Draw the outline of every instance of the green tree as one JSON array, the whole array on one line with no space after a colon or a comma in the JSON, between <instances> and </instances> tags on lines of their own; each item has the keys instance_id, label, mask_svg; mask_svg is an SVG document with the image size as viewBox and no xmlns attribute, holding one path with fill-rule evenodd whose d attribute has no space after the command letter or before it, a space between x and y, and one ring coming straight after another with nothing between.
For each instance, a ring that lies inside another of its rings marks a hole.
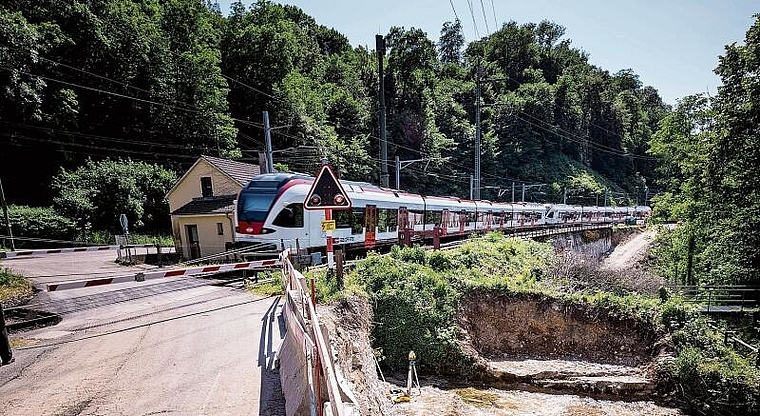
<instances>
[{"instance_id":1,"label":"green tree","mask_svg":"<svg viewBox=\"0 0 760 416\"><path fill-rule=\"evenodd\" d=\"M115 161L106 159L96 162L89 160L83 166L71 171L63 169L53 179L51 186L57 193L54 202L57 209L81 224L88 222L97 230L113 230L118 228L118 220L121 213L126 214L133 229L148 231L166 231L170 228L168 206L165 201L165 195L177 180L176 174L159 166L128 160Z\"/></svg>"},{"instance_id":2,"label":"green tree","mask_svg":"<svg viewBox=\"0 0 760 416\"><path fill-rule=\"evenodd\" d=\"M438 51L441 64L457 64L461 62L463 49L465 44L465 39L462 30L461 22L457 19L453 22L445 22L442 27L438 44Z\"/></svg>"}]
</instances>

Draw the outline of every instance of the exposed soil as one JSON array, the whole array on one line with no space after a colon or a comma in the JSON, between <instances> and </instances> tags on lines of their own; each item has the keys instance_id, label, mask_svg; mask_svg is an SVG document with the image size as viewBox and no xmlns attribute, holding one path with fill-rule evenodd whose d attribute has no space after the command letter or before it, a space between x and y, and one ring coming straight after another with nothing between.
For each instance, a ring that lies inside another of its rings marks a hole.
<instances>
[{"instance_id":1,"label":"exposed soil","mask_svg":"<svg viewBox=\"0 0 760 416\"><path fill-rule=\"evenodd\" d=\"M373 310L365 298L353 297L329 306L321 306L319 312L328 330L339 365L353 392L361 414L370 415L682 415L681 411L655 404L650 398L658 398L646 364L653 359L653 339L631 322L613 319L598 311L562 305L546 300L518 299L481 293L465 298L460 320L469 314L482 313L479 319L466 318L469 341L464 341L464 347L478 358L481 381L490 385L473 388L461 384L464 380L447 380L421 377L422 389L413 389L410 402L393 404L391 392L404 389L404 380L389 377L387 382L380 381L369 337ZM503 345L509 346L510 354L505 353ZM562 336L569 338L563 343Z\"/></svg>"},{"instance_id":2,"label":"exposed soil","mask_svg":"<svg viewBox=\"0 0 760 416\"><path fill-rule=\"evenodd\" d=\"M483 361L511 357L552 358L572 358L595 362L636 366L650 361L653 354L653 333L635 321L616 319L595 308L568 304L536 297L516 298L486 291L476 291L465 296L457 320L463 332L463 339L469 350Z\"/></svg>"},{"instance_id":3,"label":"exposed soil","mask_svg":"<svg viewBox=\"0 0 760 416\"><path fill-rule=\"evenodd\" d=\"M615 250L606 258L602 261L602 268L610 270L626 270L639 268L646 260L647 251L656 236L655 230L648 230L643 232L633 234L616 244Z\"/></svg>"},{"instance_id":4,"label":"exposed soil","mask_svg":"<svg viewBox=\"0 0 760 416\"><path fill-rule=\"evenodd\" d=\"M319 306L318 313L330 336L330 342L337 357L338 363L343 375L351 385L351 389L355 394L358 408L362 415L386 415L390 414L391 401L386 397L392 386L379 380L373 350L369 339L371 321L373 314L372 309L366 298L354 296L327 306Z\"/></svg>"}]
</instances>

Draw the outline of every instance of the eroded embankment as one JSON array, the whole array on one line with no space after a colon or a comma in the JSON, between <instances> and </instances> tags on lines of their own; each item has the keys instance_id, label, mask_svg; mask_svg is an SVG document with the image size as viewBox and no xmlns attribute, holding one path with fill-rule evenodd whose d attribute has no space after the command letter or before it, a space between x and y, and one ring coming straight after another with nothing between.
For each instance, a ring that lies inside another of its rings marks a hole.
<instances>
[{"instance_id":1,"label":"eroded embankment","mask_svg":"<svg viewBox=\"0 0 760 416\"><path fill-rule=\"evenodd\" d=\"M646 414L661 415L682 414L677 410L657 406L650 400L659 398L650 374L650 364L659 352L656 335L641 322L612 316L601 308L531 295L507 295L493 291L479 290L464 296L456 317L462 336L460 343L467 354L473 355L476 363L474 371L477 400L471 398L472 392L463 395L461 389L442 390L433 386L464 387L466 379L454 377L448 380L423 378L421 395L413 394L412 402L394 405L389 398L389 391L399 387L379 380L370 339L370 329L373 318L372 307L364 297L351 297L320 308L340 367L351 386L363 415L407 415L430 414L479 415L508 410L551 415L584 409L596 414ZM494 400L484 404L481 395L493 396ZM537 405L551 400L550 409Z\"/></svg>"},{"instance_id":2,"label":"eroded embankment","mask_svg":"<svg viewBox=\"0 0 760 416\"><path fill-rule=\"evenodd\" d=\"M651 376L650 364L658 353L656 332L645 324L631 318L620 318L599 307L544 297L540 295L511 295L485 290L477 290L465 296L456 318L460 328L462 348L478 362L475 377L487 385L547 392L567 392L609 398L642 399L655 395L655 383Z\"/></svg>"},{"instance_id":3,"label":"eroded embankment","mask_svg":"<svg viewBox=\"0 0 760 416\"><path fill-rule=\"evenodd\" d=\"M525 295L511 296L483 290L467 294L462 301L457 320L468 342L481 356L540 357L544 358L573 357L603 363L631 365L639 365L651 359L653 353L654 333L634 319L613 318L604 311L592 306L555 300L538 295Z\"/></svg>"}]
</instances>

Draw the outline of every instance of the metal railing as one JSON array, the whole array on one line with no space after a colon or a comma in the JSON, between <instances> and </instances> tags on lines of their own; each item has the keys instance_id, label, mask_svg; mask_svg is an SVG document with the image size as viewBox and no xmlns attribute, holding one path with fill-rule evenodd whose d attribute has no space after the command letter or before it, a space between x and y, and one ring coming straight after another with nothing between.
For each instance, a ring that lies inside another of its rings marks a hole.
<instances>
[{"instance_id":1,"label":"metal railing","mask_svg":"<svg viewBox=\"0 0 760 416\"><path fill-rule=\"evenodd\" d=\"M677 292L681 294L687 302L700 304L705 307L704 312L710 313L729 312L736 312L753 311L757 309L760 296L760 287L743 285L686 285L673 287Z\"/></svg>"}]
</instances>

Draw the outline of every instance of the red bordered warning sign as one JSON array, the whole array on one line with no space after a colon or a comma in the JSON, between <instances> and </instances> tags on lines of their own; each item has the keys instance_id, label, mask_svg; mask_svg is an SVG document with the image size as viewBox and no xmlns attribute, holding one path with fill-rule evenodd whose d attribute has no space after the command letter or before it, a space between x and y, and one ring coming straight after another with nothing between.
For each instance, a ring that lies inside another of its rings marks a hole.
<instances>
[{"instance_id":1,"label":"red bordered warning sign","mask_svg":"<svg viewBox=\"0 0 760 416\"><path fill-rule=\"evenodd\" d=\"M350 209L352 205L351 201L329 165L323 165L304 201L304 208L308 210L315 210L334 209L341 210Z\"/></svg>"}]
</instances>

